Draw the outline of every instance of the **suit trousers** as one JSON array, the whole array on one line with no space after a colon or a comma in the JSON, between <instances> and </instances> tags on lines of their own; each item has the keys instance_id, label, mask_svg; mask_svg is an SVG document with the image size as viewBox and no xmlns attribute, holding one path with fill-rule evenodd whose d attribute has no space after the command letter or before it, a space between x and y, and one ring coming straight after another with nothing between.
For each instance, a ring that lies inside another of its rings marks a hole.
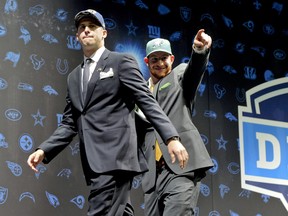
<instances>
[{"instance_id":1,"label":"suit trousers","mask_svg":"<svg viewBox=\"0 0 288 216\"><path fill-rule=\"evenodd\" d=\"M162 170L158 170L158 176L156 182L155 190L152 190L144 194L144 198L145 206L144 212L145 216L190 216L194 215L194 210L197 204L198 199L200 191L200 181L195 181L194 185L192 173L190 177L189 174L178 175L173 173L167 168L162 168Z\"/></svg>"},{"instance_id":2,"label":"suit trousers","mask_svg":"<svg viewBox=\"0 0 288 216\"><path fill-rule=\"evenodd\" d=\"M102 174L95 178L91 179L91 183L90 187L91 187L90 193L88 199L89 207L87 215L90 216L134 216L134 210L131 204L130 195L131 187L133 179L133 176L126 173L116 172L117 173Z\"/></svg>"}]
</instances>

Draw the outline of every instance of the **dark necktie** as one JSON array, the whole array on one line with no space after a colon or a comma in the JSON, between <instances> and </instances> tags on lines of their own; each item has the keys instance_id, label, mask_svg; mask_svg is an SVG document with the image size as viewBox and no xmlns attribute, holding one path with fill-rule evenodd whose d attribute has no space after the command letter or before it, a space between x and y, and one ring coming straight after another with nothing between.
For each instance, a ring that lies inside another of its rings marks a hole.
<instances>
[{"instance_id":1,"label":"dark necktie","mask_svg":"<svg viewBox=\"0 0 288 216\"><path fill-rule=\"evenodd\" d=\"M85 100L86 95L87 91L87 87L89 82L90 68L90 64L92 61L92 59L91 58L87 58L84 65L83 76L83 99Z\"/></svg>"}]
</instances>

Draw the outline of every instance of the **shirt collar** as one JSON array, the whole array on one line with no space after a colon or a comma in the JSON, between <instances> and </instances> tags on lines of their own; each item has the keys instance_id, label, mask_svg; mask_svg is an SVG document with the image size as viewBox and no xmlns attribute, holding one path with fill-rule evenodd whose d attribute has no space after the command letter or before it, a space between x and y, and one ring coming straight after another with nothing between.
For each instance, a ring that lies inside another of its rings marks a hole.
<instances>
[{"instance_id":1,"label":"shirt collar","mask_svg":"<svg viewBox=\"0 0 288 216\"><path fill-rule=\"evenodd\" d=\"M154 85L152 81L151 76L148 80L148 87L150 88L151 86L155 86Z\"/></svg>"},{"instance_id":2,"label":"shirt collar","mask_svg":"<svg viewBox=\"0 0 288 216\"><path fill-rule=\"evenodd\" d=\"M99 60L105 49L105 48L103 45L102 47L98 49L95 53L94 53L89 57L94 61L92 62L96 62L96 64ZM85 55L84 58L84 62L85 62L87 58Z\"/></svg>"}]
</instances>

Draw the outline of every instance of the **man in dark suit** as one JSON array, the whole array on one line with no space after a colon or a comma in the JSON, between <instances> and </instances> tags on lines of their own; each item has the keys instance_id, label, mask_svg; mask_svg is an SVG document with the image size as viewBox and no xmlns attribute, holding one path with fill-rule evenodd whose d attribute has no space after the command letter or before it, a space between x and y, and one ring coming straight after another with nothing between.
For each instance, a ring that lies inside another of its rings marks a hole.
<instances>
[{"instance_id":1,"label":"man in dark suit","mask_svg":"<svg viewBox=\"0 0 288 216\"><path fill-rule=\"evenodd\" d=\"M105 48L104 43L107 33L102 15L94 10L89 9L79 12L75 17L75 23L77 30L76 36L82 47L85 60L69 74L67 80L67 92L66 103L61 124L50 137L39 146L36 151L29 156L27 163L37 173L37 165L41 162L48 163L66 147L78 133L80 144L81 161L87 183L92 188L88 199L89 203L88 215L111 216L133 215L133 209L129 204L131 184L134 176L147 171L147 165L143 154L137 146L137 140L134 116L134 108L136 103L141 109L161 136L160 142L167 145L173 162L178 158L180 169L184 168L188 160L187 152L179 140L179 135L169 119L164 113L150 92L135 60L131 55L120 53L112 52Z\"/></svg>"},{"instance_id":2,"label":"man in dark suit","mask_svg":"<svg viewBox=\"0 0 288 216\"><path fill-rule=\"evenodd\" d=\"M143 150L148 161L149 171L143 174L142 184L144 195L145 207L144 211L146 216L184 216L195 215L193 210L196 206L200 189L200 180L206 175L205 171L212 167L213 164L199 133L192 121L192 109L196 94L204 74L208 62L212 40L210 36L204 33L204 30L199 30L194 40L190 61L186 64L182 63L172 70L172 65L175 58L171 50L170 42L166 39L158 38L149 41L146 46L146 56L144 60L148 67L150 72L150 76L148 84L160 106L168 116L179 133L181 142L185 147L189 155L189 160L185 169L180 168L171 162L167 146L158 142L159 134L153 129L149 123L149 119L142 115L141 108L137 110L136 120L139 136L139 138L144 139Z\"/></svg>"}]
</instances>

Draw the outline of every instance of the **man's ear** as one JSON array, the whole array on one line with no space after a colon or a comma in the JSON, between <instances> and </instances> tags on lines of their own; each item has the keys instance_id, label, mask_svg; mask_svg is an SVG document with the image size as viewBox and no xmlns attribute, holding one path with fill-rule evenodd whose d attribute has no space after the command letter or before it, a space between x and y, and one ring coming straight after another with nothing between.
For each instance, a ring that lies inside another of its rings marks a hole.
<instances>
[{"instance_id":1,"label":"man's ear","mask_svg":"<svg viewBox=\"0 0 288 216\"><path fill-rule=\"evenodd\" d=\"M172 55L170 56L171 60L172 64L173 63L175 59L175 57L176 56Z\"/></svg>"},{"instance_id":2,"label":"man's ear","mask_svg":"<svg viewBox=\"0 0 288 216\"><path fill-rule=\"evenodd\" d=\"M149 59L146 57L144 57L144 61L148 67L148 65Z\"/></svg>"},{"instance_id":3,"label":"man's ear","mask_svg":"<svg viewBox=\"0 0 288 216\"><path fill-rule=\"evenodd\" d=\"M103 32L103 39L105 39L106 38L108 33L106 29L104 29Z\"/></svg>"}]
</instances>

